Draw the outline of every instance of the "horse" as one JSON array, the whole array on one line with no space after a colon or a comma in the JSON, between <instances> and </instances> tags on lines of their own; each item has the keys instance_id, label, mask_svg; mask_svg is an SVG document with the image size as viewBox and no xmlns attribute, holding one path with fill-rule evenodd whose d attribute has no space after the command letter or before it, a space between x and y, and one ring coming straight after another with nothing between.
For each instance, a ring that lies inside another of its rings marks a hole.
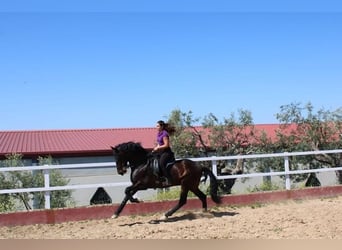
<instances>
[{"instance_id":1,"label":"horse","mask_svg":"<svg viewBox=\"0 0 342 250\"><path fill-rule=\"evenodd\" d=\"M201 166L189 159L180 159L168 165L170 181L167 185L160 181L159 176L155 174L153 165L154 159L153 155L147 150L142 147L140 143L129 141L131 142L122 143L112 148L114 157L116 162L117 173L120 175L126 174L129 167L131 171L130 177L132 184L125 189L125 196L121 203L111 218L117 218L128 201L133 202L139 202L139 199L133 197L136 192L140 190L145 190L151 188L164 188L172 186L181 186L180 196L177 204L164 214L164 216L160 219L166 219L173 214L184 205L186 204L189 190L192 192L198 197L202 203L202 211L207 211L207 196L199 189L199 185L203 176L205 181L209 175L210 179L210 191L211 199L217 204L221 204L221 198L218 194L218 182L214 174L209 168Z\"/></svg>"}]
</instances>

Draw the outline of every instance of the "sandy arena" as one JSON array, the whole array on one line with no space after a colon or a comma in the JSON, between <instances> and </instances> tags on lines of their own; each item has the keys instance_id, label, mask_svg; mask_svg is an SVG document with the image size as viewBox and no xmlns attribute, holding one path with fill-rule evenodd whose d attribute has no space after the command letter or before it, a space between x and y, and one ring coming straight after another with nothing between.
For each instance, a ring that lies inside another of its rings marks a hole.
<instances>
[{"instance_id":1,"label":"sandy arena","mask_svg":"<svg viewBox=\"0 0 342 250\"><path fill-rule=\"evenodd\" d=\"M37 225L6 227L0 227L0 238L5 239L342 239L342 196L337 197L297 201L288 201L279 203L239 207L233 207L225 206L212 208L210 212L203 214L200 210L188 211L181 210L166 221L158 221L162 213L140 216L122 216L116 219L93 220L63 223L51 225Z\"/></svg>"}]
</instances>

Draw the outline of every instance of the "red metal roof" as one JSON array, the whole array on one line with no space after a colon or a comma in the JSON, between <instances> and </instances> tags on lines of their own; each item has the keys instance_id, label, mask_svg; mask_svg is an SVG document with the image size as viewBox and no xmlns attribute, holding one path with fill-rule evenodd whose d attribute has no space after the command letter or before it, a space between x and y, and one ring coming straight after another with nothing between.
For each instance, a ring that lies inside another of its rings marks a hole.
<instances>
[{"instance_id":1,"label":"red metal roof","mask_svg":"<svg viewBox=\"0 0 342 250\"><path fill-rule=\"evenodd\" d=\"M49 155L83 155L88 154L92 155L97 154L107 154L111 153L111 146L114 146L120 143L131 141L140 142L142 146L149 149L153 148L155 142L156 132L156 128L113 128L111 129L85 129L63 130L9 131L0 131L0 158L3 158L6 154L15 153L19 153L26 156ZM260 131L263 130L272 138L274 138L276 129L280 127L278 124L267 124L263 125L255 125L256 129Z\"/></svg>"},{"instance_id":2,"label":"red metal roof","mask_svg":"<svg viewBox=\"0 0 342 250\"><path fill-rule=\"evenodd\" d=\"M93 129L59 130L48 130L26 131L0 131L0 156L12 153L19 153L25 155L41 155L72 154L84 154L88 152L106 153L111 152L111 147L123 142L131 141L140 142L144 148L152 148L155 136L156 130L155 128L126 128L124 129Z\"/></svg>"}]
</instances>

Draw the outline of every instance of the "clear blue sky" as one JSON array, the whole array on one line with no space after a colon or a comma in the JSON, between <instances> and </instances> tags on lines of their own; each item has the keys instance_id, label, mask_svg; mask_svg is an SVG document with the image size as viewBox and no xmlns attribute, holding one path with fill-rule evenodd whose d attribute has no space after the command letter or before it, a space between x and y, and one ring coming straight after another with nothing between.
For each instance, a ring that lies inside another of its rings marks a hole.
<instances>
[{"instance_id":1,"label":"clear blue sky","mask_svg":"<svg viewBox=\"0 0 342 250\"><path fill-rule=\"evenodd\" d=\"M229 1L208 1L214 4L209 5L204 1L144 1L125 1L121 3L114 1L24 1L12 0L2 2L0 9L0 83L1 89L0 130L62 129L81 128L154 127L157 120L166 118L172 110L192 111L195 117L203 117L211 112L221 119L240 109L246 109L252 112L254 123L276 123L275 114L280 111L280 106L294 102L306 103L310 101L316 109L323 108L333 110L342 107L342 4L337 1L323 1L324 5L316 1L286 1L282 4L278 1L239 1L239 5Z\"/></svg>"}]
</instances>

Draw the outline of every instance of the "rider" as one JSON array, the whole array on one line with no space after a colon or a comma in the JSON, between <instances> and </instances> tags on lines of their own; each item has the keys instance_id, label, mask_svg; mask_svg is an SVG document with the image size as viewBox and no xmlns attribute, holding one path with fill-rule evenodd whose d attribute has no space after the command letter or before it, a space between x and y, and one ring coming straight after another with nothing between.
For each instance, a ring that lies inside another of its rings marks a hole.
<instances>
[{"instance_id":1,"label":"rider","mask_svg":"<svg viewBox=\"0 0 342 250\"><path fill-rule=\"evenodd\" d=\"M156 125L157 131L157 145L153 150L152 152L156 152L158 157L159 157L159 166L161 170L164 177L164 184L168 185L169 177L167 173L166 166L169 162L171 162L175 161L174 153L172 151L170 145L170 140L169 136L174 132L175 132L175 128L174 128L167 123L161 120L159 120Z\"/></svg>"}]
</instances>

